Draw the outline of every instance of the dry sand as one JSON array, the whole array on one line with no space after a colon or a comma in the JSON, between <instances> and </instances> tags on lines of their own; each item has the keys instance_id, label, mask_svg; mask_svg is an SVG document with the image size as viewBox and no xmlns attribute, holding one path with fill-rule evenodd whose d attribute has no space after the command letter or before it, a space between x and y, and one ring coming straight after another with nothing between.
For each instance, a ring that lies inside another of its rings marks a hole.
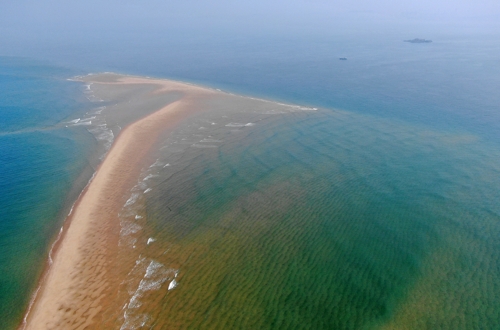
<instances>
[{"instance_id":1,"label":"dry sand","mask_svg":"<svg viewBox=\"0 0 500 330\"><path fill-rule=\"evenodd\" d=\"M157 108L158 110L131 124L122 130L90 183L75 204L72 214L68 217L62 237L55 250L52 264L47 270L37 295L21 327L25 329L100 329L101 320L99 315L110 306L111 296L118 283L113 278L113 269L116 265L116 254L119 231L119 222L118 215L125 202L124 198L137 179L145 160L154 146L158 136L201 109L204 100L219 92L172 81L113 75L112 73L82 77L81 80L94 85L155 85L149 95L153 97L160 94L178 93L179 97L175 101Z\"/></svg>"}]
</instances>

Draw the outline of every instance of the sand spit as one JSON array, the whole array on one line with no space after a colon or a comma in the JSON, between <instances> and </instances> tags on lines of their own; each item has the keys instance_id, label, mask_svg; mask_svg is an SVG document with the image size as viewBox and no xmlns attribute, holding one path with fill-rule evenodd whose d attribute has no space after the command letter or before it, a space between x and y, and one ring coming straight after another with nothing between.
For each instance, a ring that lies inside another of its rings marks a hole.
<instances>
[{"instance_id":1,"label":"sand spit","mask_svg":"<svg viewBox=\"0 0 500 330\"><path fill-rule=\"evenodd\" d=\"M136 113L147 115L122 129L90 183L77 201L53 257L53 262L43 279L34 302L20 329L80 329L99 328L99 315L111 304L113 292L117 284L113 280L113 270L116 265L116 252L119 233L119 222L118 215L125 202L126 194L134 184L143 165L159 136L172 128L177 124L201 109L200 104L206 99L212 97L217 91L166 80L159 80L108 74L81 76L77 80L86 82L93 87L101 87L100 99L106 99L104 94L115 91L112 86L127 85L139 89L147 88L149 92L143 94L143 107L139 99L135 99ZM118 102L115 106L116 114L125 105ZM155 103L147 102L147 98L155 99ZM157 97L163 95L170 96L163 99Z\"/></svg>"},{"instance_id":2,"label":"sand spit","mask_svg":"<svg viewBox=\"0 0 500 330\"><path fill-rule=\"evenodd\" d=\"M110 73L102 73L73 78L85 84L84 95L95 104L97 108L77 118L69 119L63 124L69 127L78 126L92 134L97 141L96 161L90 165L97 168L93 177L76 202L53 249L43 277L19 329L91 329L136 328L127 326L135 316L136 309L131 307L130 301L138 300L135 293L123 292L123 284L139 256L126 250L130 246L121 244L122 212L131 196L131 192L139 194L134 188L145 169L155 165L164 168L177 159L178 154L216 151L234 136L246 137L247 132L271 118L293 112L309 113L313 108L284 104L227 93L217 90L174 81L122 75ZM166 159L158 165L157 152L169 152L172 159ZM176 287L177 266L174 275L170 273L168 291ZM154 195L155 190L143 189L140 194ZM137 248L133 243L130 248L140 254ZM135 213L135 221L143 218Z\"/></svg>"}]
</instances>

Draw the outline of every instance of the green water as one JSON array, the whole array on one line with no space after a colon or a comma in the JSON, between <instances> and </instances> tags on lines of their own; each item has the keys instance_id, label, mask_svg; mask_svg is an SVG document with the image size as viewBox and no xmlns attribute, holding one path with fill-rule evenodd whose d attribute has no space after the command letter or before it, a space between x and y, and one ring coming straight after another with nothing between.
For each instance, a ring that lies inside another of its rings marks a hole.
<instances>
[{"instance_id":1,"label":"green water","mask_svg":"<svg viewBox=\"0 0 500 330\"><path fill-rule=\"evenodd\" d=\"M139 299L142 305L130 309L130 318L111 320L116 328L136 328L143 324L158 328L265 328L500 329L499 303L500 143L499 45L497 31L489 35L444 35L432 30L433 43L422 47L401 42L415 31L399 31L336 37L326 30L324 35L251 38L240 34L236 41L204 32L176 42L177 33L118 38L106 43L75 42L50 49L41 37L43 55L27 40L25 51L18 52L93 71L116 71L199 82L234 91L328 108L316 113L295 113L257 122L251 115L240 119L207 116L222 126L208 131L183 128L185 137L198 141L210 135L222 141L217 148L183 150L170 145L157 153L163 164L148 184L154 189L142 198L147 208L138 210L142 231L129 246L136 244L137 262L122 295ZM1 58L0 132L0 248L0 328L14 329L21 319L68 207L77 195L71 189L97 145L104 131L90 134L84 129L102 128L102 122L67 129L61 122L96 115L80 113L89 105L79 99L90 92L64 79L83 72L51 67L23 59ZM231 121L258 123L254 126L237 128L223 126ZM175 276L177 287L167 290ZM332 108L343 108L350 113L336 112ZM338 56L347 56L349 61L338 61ZM212 127L200 121L197 126Z\"/></svg>"},{"instance_id":2,"label":"green water","mask_svg":"<svg viewBox=\"0 0 500 330\"><path fill-rule=\"evenodd\" d=\"M251 127L239 128L240 133L221 129L210 132L211 137L224 141L219 148L189 149L177 158L167 155L172 164L160 171L146 200L147 208L140 213L147 216L142 241L152 236L157 240L144 248L140 258L150 258L172 271L166 275L171 282L175 270L177 287L167 291L167 284L141 293L141 311L151 328L214 329L376 329L385 327L425 329L494 329L499 323L500 288L499 257L500 209L498 205L500 181L499 150L488 142L464 133L442 133L394 121L328 110L310 113L294 113L266 119Z\"/></svg>"}]
</instances>

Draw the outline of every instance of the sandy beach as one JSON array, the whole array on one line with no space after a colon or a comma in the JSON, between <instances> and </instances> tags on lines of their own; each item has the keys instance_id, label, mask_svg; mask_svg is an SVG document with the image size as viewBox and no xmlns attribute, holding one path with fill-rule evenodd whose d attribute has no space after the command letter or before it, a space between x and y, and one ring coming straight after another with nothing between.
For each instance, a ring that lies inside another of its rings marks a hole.
<instances>
[{"instance_id":1,"label":"sandy beach","mask_svg":"<svg viewBox=\"0 0 500 330\"><path fill-rule=\"evenodd\" d=\"M219 90L174 81L105 73L77 77L73 79L84 84L84 94L96 107L77 118L69 120L61 125L78 126L92 134L97 141L96 154L87 162L96 172L75 203L63 226L60 236L53 245L47 265L19 329L132 329L154 322L161 328L168 325L156 313L161 311L159 298L167 296L176 284L173 280L182 281L185 273L181 269L188 259L184 252L162 245L170 243L159 240L152 247L148 245L155 239L138 233L150 220L144 206L158 195L149 178L166 179L158 171L174 164L175 171L186 169L196 171L203 164L197 160L200 155L212 155L211 161L216 161L220 146L230 146L232 141L244 141L256 125L261 125L269 119L293 112L310 112L313 108L285 104L227 93ZM169 186L174 190L169 196L178 202L166 202L168 213L164 213L167 222L175 214L176 204L197 190L188 189L190 178L175 179ZM159 256L149 259L144 256L158 248ZM156 298L151 299L146 296L154 292ZM159 276L154 285L151 276ZM142 290L148 284L153 289ZM173 258L159 263L164 257Z\"/></svg>"},{"instance_id":2,"label":"sandy beach","mask_svg":"<svg viewBox=\"0 0 500 330\"><path fill-rule=\"evenodd\" d=\"M75 204L72 212L66 222L65 228L52 256L53 262L47 269L33 303L20 329L80 329L99 328L99 316L111 302L112 294L118 284L112 280L113 271L116 267L116 252L119 233L119 225L118 214L126 199L125 193L132 187L159 135L175 127L179 122L200 110L200 101L218 92L172 81L122 76L111 74L100 74L78 78L83 82L103 87L121 85L149 88L148 96L175 95L176 100L172 102L171 98L155 104L135 109L135 116L146 116L131 123L121 131L89 184Z\"/></svg>"}]
</instances>

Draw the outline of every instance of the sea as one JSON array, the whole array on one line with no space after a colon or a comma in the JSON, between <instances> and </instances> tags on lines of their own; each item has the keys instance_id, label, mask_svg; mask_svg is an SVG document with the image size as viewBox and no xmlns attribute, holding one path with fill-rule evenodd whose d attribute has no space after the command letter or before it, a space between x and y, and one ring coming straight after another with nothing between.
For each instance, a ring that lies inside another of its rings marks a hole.
<instances>
[{"instance_id":1,"label":"sea","mask_svg":"<svg viewBox=\"0 0 500 330\"><path fill-rule=\"evenodd\" d=\"M0 56L0 318L3 329L15 329L21 323L67 214L114 138L104 123L93 124L102 106L84 84L70 80L76 75L105 71L176 79L281 103L297 105L305 111L236 114L230 121L218 112L210 112L192 120L163 141L155 163L144 169L122 212L123 225L121 245L136 251L137 259L123 283L123 315L109 324L120 329L500 329L500 62L500 36L494 35L448 33L432 35L433 43L415 44L402 42L411 37L397 34L380 36L336 35L321 36L225 38L201 41L177 40L173 48L166 41L132 47L124 43L82 51L77 48L62 53L54 49L27 56Z\"/></svg>"}]
</instances>

